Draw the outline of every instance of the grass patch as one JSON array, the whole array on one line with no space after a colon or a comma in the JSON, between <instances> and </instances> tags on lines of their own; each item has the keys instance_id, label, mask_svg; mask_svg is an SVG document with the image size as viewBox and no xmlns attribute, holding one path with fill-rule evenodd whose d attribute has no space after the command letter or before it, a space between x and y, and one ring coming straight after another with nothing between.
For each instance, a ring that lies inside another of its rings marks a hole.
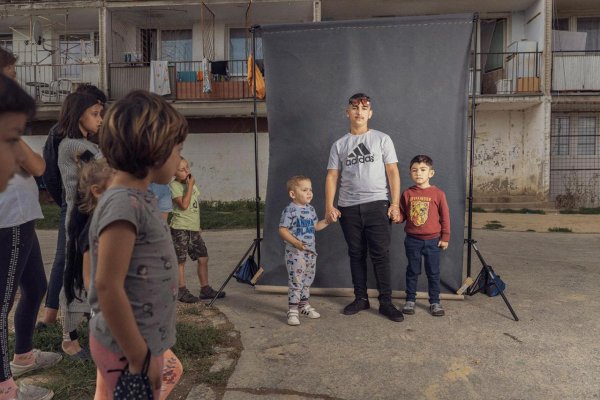
<instances>
[{"instance_id":1,"label":"grass patch","mask_svg":"<svg viewBox=\"0 0 600 400\"><path fill-rule=\"evenodd\" d=\"M214 353L214 347L219 346L223 347L228 345L229 339L225 332L211 326L199 327L195 324L187 322L177 323L177 342L173 350L182 363L185 372L186 371L194 371L194 375L190 374L186 377L184 372L184 377L191 380L193 385L203 383L210 385L224 386L231 373L231 369L227 369L212 373L209 372L212 362L210 358Z\"/></svg>"},{"instance_id":2,"label":"grass patch","mask_svg":"<svg viewBox=\"0 0 600 400\"><path fill-rule=\"evenodd\" d=\"M200 307L196 307L192 306L193 307L185 307L181 309L181 313L186 315L201 316L202 316L202 310Z\"/></svg>"},{"instance_id":3,"label":"grass patch","mask_svg":"<svg viewBox=\"0 0 600 400\"><path fill-rule=\"evenodd\" d=\"M224 336L223 332L211 326L203 327L198 327L197 325L185 322L180 322L176 324L177 334L177 340L176 344L172 350L182 361L186 358L190 358L195 359L199 357L206 357L213 354L213 347L224 340Z\"/></svg>"},{"instance_id":4,"label":"grass patch","mask_svg":"<svg viewBox=\"0 0 600 400\"><path fill-rule=\"evenodd\" d=\"M192 322L178 322L176 326L177 332L177 341L173 350L184 366L184 370L189 372L183 376L187 379L192 379L194 384L205 383L212 385L224 385L231 374L231 368L210 374L210 369L215 346L230 346L231 338L227 336L226 331ZM36 371L30 375L34 377L38 376L43 379L36 381L36 385L47 387L55 392L55 400L80 400L93 398L95 392L96 370L95 364L91 361L82 361L65 357L57 365L42 372ZM61 352L62 328L60 324L51 324L45 330L35 330L33 341L34 347L46 351ZM78 330L81 344L89 348L88 326L85 322ZM10 333L9 338L9 355L11 359L14 351L14 333ZM187 314L198 315L191 309L198 310L190 307L182 312Z\"/></svg>"},{"instance_id":5,"label":"grass patch","mask_svg":"<svg viewBox=\"0 0 600 400\"><path fill-rule=\"evenodd\" d=\"M480 207L473 207L472 210L474 212L481 213L485 213L487 212L484 208Z\"/></svg>"},{"instance_id":6,"label":"grass patch","mask_svg":"<svg viewBox=\"0 0 600 400\"><path fill-rule=\"evenodd\" d=\"M59 220L60 208L57 204L53 203L42 203L41 206L44 219L36 220L35 227L36 225L36 229L58 229L59 224Z\"/></svg>"},{"instance_id":7,"label":"grass patch","mask_svg":"<svg viewBox=\"0 0 600 400\"><path fill-rule=\"evenodd\" d=\"M228 202L218 201L203 201L200 203L201 217L201 225L202 229L230 229L251 228L256 226L256 201L250 200L241 200ZM264 224L264 212L265 204L261 202L259 208L261 224Z\"/></svg>"},{"instance_id":8,"label":"grass patch","mask_svg":"<svg viewBox=\"0 0 600 400\"><path fill-rule=\"evenodd\" d=\"M595 215L600 214L600 207L597 207L593 208L586 208L572 209L560 210L559 213L562 214L578 214Z\"/></svg>"},{"instance_id":9,"label":"grass patch","mask_svg":"<svg viewBox=\"0 0 600 400\"><path fill-rule=\"evenodd\" d=\"M570 233L573 231L569 228L563 227L551 227L547 229L549 230L547 231L552 232L557 232L566 233Z\"/></svg>"},{"instance_id":10,"label":"grass patch","mask_svg":"<svg viewBox=\"0 0 600 400\"><path fill-rule=\"evenodd\" d=\"M497 221L490 221L490 222L485 225L484 224L484 229L494 230L504 228L504 225L503 225Z\"/></svg>"},{"instance_id":11,"label":"grass patch","mask_svg":"<svg viewBox=\"0 0 600 400\"><path fill-rule=\"evenodd\" d=\"M245 199L247 200L227 201L201 201L200 204L201 211L210 210L228 212L250 211L255 212L255 208L256 204L255 200L251 199ZM262 212L264 212L265 206L265 202L260 202L259 209Z\"/></svg>"},{"instance_id":12,"label":"grass patch","mask_svg":"<svg viewBox=\"0 0 600 400\"><path fill-rule=\"evenodd\" d=\"M255 208L256 204L254 200L240 200L231 202L215 201L202 201L200 205L201 213L201 225L202 229L235 229L252 228L256 226L256 213ZM44 219L36 220L36 229L58 229L60 208L54 203L42 203L42 211L44 215ZM261 223L264 226L264 211L265 205L262 201L259 208Z\"/></svg>"},{"instance_id":13,"label":"grass patch","mask_svg":"<svg viewBox=\"0 0 600 400\"><path fill-rule=\"evenodd\" d=\"M83 362L79 360L65 357L57 365L43 372L45 379L35 383L37 385L46 387L54 391L55 394L54 399L88 399L93 398L95 392L96 372L96 367L92 361ZM52 324L43 330L35 330L33 340L33 346L44 351L62 352L61 346L62 338L62 328L60 324ZM78 330L80 343L89 348L88 328L85 322ZM14 333L9 333L9 356L12 360L12 355L14 351ZM41 372L35 371L30 376L35 376Z\"/></svg>"},{"instance_id":14,"label":"grass patch","mask_svg":"<svg viewBox=\"0 0 600 400\"><path fill-rule=\"evenodd\" d=\"M535 209L521 208L523 209L514 209L506 208L504 209L495 209L494 212L497 213L519 214L537 214L544 215L547 213L543 210Z\"/></svg>"}]
</instances>

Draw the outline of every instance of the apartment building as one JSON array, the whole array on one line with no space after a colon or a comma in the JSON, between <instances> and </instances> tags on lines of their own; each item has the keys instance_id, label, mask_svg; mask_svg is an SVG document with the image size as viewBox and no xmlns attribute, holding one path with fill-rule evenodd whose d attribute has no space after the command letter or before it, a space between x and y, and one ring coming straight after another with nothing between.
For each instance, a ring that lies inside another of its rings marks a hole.
<instances>
[{"instance_id":1,"label":"apartment building","mask_svg":"<svg viewBox=\"0 0 600 400\"><path fill-rule=\"evenodd\" d=\"M104 89L113 101L131 90L150 88L152 61L167 61L163 93L188 119L192 133L184 151L195 163L192 169L202 178L203 194L206 199L229 200L254 197L253 104L246 80L248 55L252 52L249 26L276 23L299 23L399 16L478 12L476 46L471 83L476 110L474 193L476 205L536 206L558 202L563 206L597 206L600 189L600 147L598 138L600 102L600 4L593 0L429 0L425 1L403 0L294 0L116 1L0 1L0 44L13 50L19 57L17 73L22 83L39 102L39 121L55 119L63 97L82 82L90 82ZM259 164L262 198L265 190L268 146L266 100L259 102ZM255 59L262 68L261 41L258 37ZM427 90L427 79L423 78L423 90Z\"/></svg>"}]
</instances>

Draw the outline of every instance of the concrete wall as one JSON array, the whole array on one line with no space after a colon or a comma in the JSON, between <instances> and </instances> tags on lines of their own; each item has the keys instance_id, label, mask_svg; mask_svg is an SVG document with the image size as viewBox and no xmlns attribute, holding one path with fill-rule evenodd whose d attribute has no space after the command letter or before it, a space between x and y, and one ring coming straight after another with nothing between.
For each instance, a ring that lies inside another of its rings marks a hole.
<instances>
[{"instance_id":1,"label":"concrete wall","mask_svg":"<svg viewBox=\"0 0 600 400\"><path fill-rule=\"evenodd\" d=\"M475 145L474 190L474 195L476 202L497 202L506 201L508 196L523 200L538 201L543 201L548 194L549 186L548 181L549 167L547 162L548 136L545 129L548 116L548 105L544 103L524 110L504 111L478 111Z\"/></svg>"},{"instance_id":2,"label":"concrete wall","mask_svg":"<svg viewBox=\"0 0 600 400\"><path fill-rule=\"evenodd\" d=\"M220 133L218 134L190 134L184 144L182 155L192 163L192 173L195 177L203 200L218 200L229 201L255 198L254 133ZM264 201L266 192L268 164L268 133L259 133L258 137L259 147L259 195ZM47 136L25 136L25 140L33 149L41 154Z\"/></svg>"},{"instance_id":3,"label":"concrete wall","mask_svg":"<svg viewBox=\"0 0 600 400\"><path fill-rule=\"evenodd\" d=\"M545 0L537 0L534 4L525 11L525 37L529 40L533 40L538 42L538 47L539 51L543 51L545 40Z\"/></svg>"},{"instance_id":4,"label":"concrete wall","mask_svg":"<svg viewBox=\"0 0 600 400\"><path fill-rule=\"evenodd\" d=\"M508 33L507 41L507 45L513 42L521 40L526 39L525 32L525 16L523 10L518 12L512 12L510 19L510 29Z\"/></svg>"},{"instance_id":5,"label":"concrete wall","mask_svg":"<svg viewBox=\"0 0 600 400\"><path fill-rule=\"evenodd\" d=\"M201 193L201 198L205 200L223 200L228 201L242 199L255 199L254 137L254 133L220 133L218 134L190 134L186 140L183 151L183 156L192 162L192 172L195 176ZM268 164L268 133L259 133L258 139L259 145L258 155L259 167L259 195L264 201L266 191Z\"/></svg>"},{"instance_id":6,"label":"concrete wall","mask_svg":"<svg viewBox=\"0 0 600 400\"><path fill-rule=\"evenodd\" d=\"M511 12L510 17L509 31L507 37L507 45L513 42L523 40L530 40L538 42L538 47L539 51L543 50L545 39L544 23L545 13L544 15L545 0L537 0L534 4L524 11Z\"/></svg>"},{"instance_id":7,"label":"concrete wall","mask_svg":"<svg viewBox=\"0 0 600 400\"><path fill-rule=\"evenodd\" d=\"M525 110L505 111L477 111L477 135L475 143L474 192L475 202L536 201L545 201L549 192L549 128L545 128L549 122L549 104L543 103ZM217 134L189 134L184 146L183 156L192 162L192 173L196 176L202 199L230 201L242 199L253 199L255 195L254 150L254 135L250 133L219 133ZM266 198L269 151L268 133L263 132L258 135L259 143L259 195L262 199ZM46 136L28 136L24 138L36 150L41 152Z\"/></svg>"}]
</instances>

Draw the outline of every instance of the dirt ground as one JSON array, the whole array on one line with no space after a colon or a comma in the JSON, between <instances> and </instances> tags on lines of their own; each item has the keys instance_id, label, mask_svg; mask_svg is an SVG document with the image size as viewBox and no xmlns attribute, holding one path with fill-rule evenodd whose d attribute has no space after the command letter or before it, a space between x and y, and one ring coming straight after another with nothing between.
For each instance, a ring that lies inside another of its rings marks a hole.
<instances>
[{"instance_id":1,"label":"dirt ground","mask_svg":"<svg viewBox=\"0 0 600 400\"><path fill-rule=\"evenodd\" d=\"M518 231L523 232L527 231L544 232L549 232L549 228L568 228L574 233L600 233L600 215L564 214L559 214L558 212L546 211L546 214L519 214L497 213L473 213L473 228L482 228L489 223L498 223L505 226L499 230L508 231ZM465 226L467 218L465 216Z\"/></svg>"}]
</instances>

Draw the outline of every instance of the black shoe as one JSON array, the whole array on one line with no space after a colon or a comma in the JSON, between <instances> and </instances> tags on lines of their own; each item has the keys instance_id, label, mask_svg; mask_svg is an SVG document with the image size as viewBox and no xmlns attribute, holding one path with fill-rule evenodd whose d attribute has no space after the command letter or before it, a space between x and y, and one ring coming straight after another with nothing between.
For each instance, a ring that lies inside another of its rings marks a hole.
<instances>
[{"instance_id":1,"label":"black shoe","mask_svg":"<svg viewBox=\"0 0 600 400\"><path fill-rule=\"evenodd\" d=\"M385 304L384 302L384 304L380 304L379 309L379 313L385 316L389 319L396 322L400 322L404 320L404 317L401 311L396 308L393 304L389 303Z\"/></svg>"},{"instance_id":2,"label":"black shoe","mask_svg":"<svg viewBox=\"0 0 600 400\"><path fill-rule=\"evenodd\" d=\"M203 287L200 291L199 298L203 300L213 299L216 296L218 292L214 290L211 286ZM221 291L218 296L219 299L225 297L226 293L223 291Z\"/></svg>"},{"instance_id":3,"label":"black shoe","mask_svg":"<svg viewBox=\"0 0 600 400\"><path fill-rule=\"evenodd\" d=\"M199 301L198 297L194 296L186 287L180 287L178 293L178 299L180 302L187 303L196 303Z\"/></svg>"},{"instance_id":4,"label":"black shoe","mask_svg":"<svg viewBox=\"0 0 600 400\"><path fill-rule=\"evenodd\" d=\"M349 304L344 308L343 313L345 315L352 315L357 313L363 310L369 309L370 305L368 299L356 298L353 302Z\"/></svg>"}]
</instances>

